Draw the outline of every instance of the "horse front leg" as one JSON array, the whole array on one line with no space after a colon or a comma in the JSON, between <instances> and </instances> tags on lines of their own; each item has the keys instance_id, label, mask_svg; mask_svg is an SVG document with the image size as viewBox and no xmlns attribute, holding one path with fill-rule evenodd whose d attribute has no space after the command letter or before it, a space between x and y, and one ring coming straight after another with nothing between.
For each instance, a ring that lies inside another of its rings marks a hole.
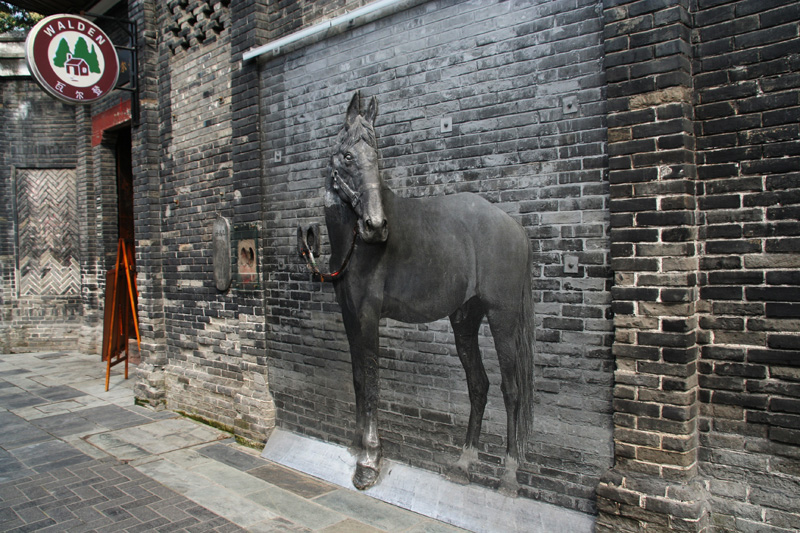
<instances>
[{"instance_id":1,"label":"horse front leg","mask_svg":"<svg viewBox=\"0 0 800 533\"><path fill-rule=\"evenodd\" d=\"M365 387L364 410L365 416L362 437L362 448L357 461L356 469L353 479L354 486L363 491L376 483L380 472L381 449L377 426L378 394L378 364L377 355L365 357Z\"/></svg>"},{"instance_id":2,"label":"horse front leg","mask_svg":"<svg viewBox=\"0 0 800 533\"><path fill-rule=\"evenodd\" d=\"M379 394L379 348L378 331L379 313L365 310L357 314L349 311L342 311L350 345L351 359L356 400L356 432L354 444L359 449L356 470L352 480L355 487L363 491L376 483L380 472L381 449L377 426Z\"/></svg>"}]
</instances>

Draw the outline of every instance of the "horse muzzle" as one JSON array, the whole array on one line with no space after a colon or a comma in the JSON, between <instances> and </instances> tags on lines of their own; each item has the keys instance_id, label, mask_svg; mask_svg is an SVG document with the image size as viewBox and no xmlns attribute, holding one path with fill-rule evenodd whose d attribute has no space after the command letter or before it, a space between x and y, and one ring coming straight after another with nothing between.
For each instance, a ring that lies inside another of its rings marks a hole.
<instances>
[{"instance_id":1,"label":"horse muzzle","mask_svg":"<svg viewBox=\"0 0 800 533\"><path fill-rule=\"evenodd\" d=\"M377 244L387 242L389 229L383 206L380 187L376 184L364 186L364 191L360 198L360 208L357 212L359 216L358 227L361 238L365 243L372 244Z\"/></svg>"},{"instance_id":2,"label":"horse muzzle","mask_svg":"<svg viewBox=\"0 0 800 533\"><path fill-rule=\"evenodd\" d=\"M359 234L364 242L370 244L377 244L385 242L388 238L389 231L387 219L381 217L364 217L358 221Z\"/></svg>"}]
</instances>

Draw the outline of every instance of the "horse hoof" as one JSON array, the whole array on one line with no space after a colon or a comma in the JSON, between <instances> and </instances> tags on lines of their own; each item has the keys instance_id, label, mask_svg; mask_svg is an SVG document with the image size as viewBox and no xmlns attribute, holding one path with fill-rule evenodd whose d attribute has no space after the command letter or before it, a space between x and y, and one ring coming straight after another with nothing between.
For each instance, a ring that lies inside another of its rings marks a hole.
<instances>
[{"instance_id":1,"label":"horse hoof","mask_svg":"<svg viewBox=\"0 0 800 533\"><path fill-rule=\"evenodd\" d=\"M454 465L446 472L446 478L450 481L454 483L462 485L466 485L470 483L468 472L466 471L458 465Z\"/></svg>"},{"instance_id":2,"label":"horse hoof","mask_svg":"<svg viewBox=\"0 0 800 533\"><path fill-rule=\"evenodd\" d=\"M352 479L353 485L360 490L365 490L374 485L377 481L380 472L374 468L358 464L356 468L356 471Z\"/></svg>"},{"instance_id":3,"label":"horse hoof","mask_svg":"<svg viewBox=\"0 0 800 533\"><path fill-rule=\"evenodd\" d=\"M520 486L516 479L515 473L513 476L504 475L502 479L498 490L503 496L511 498L517 498Z\"/></svg>"}]
</instances>

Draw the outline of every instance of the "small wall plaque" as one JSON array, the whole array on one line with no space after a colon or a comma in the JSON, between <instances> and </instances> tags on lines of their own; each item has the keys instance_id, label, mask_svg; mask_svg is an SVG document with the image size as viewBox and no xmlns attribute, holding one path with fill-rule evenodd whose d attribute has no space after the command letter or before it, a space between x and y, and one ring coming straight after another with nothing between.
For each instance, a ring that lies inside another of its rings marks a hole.
<instances>
[{"instance_id":1,"label":"small wall plaque","mask_svg":"<svg viewBox=\"0 0 800 533\"><path fill-rule=\"evenodd\" d=\"M234 247L237 284L236 288L242 290L255 290L260 288L258 265L258 229L253 225L237 225L234 229Z\"/></svg>"},{"instance_id":2,"label":"small wall plaque","mask_svg":"<svg viewBox=\"0 0 800 533\"><path fill-rule=\"evenodd\" d=\"M231 273L231 259L230 255L231 245L231 236L230 223L227 218L220 216L213 222L213 261L214 279L216 287L219 291L226 291L230 287L232 278Z\"/></svg>"}]
</instances>

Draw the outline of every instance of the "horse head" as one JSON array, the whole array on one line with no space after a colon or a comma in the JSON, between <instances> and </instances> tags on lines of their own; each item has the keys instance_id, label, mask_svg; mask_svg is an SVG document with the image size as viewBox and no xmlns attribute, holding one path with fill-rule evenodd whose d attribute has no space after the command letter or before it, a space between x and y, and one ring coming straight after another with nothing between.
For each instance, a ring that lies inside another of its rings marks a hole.
<instances>
[{"instance_id":1,"label":"horse head","mask_svg":"<svg viewBox=\"0 0 800 533\"><path fill-rule=\"evenodd\" d=\"M388 223L385 216L381 192L383 187L379 172L377 143L374 128L374 123L377 113L377 101L375 97L371 98L367 111L362 115L360 93L356 92L352 98L348 108L344 125L338 136L338 142L330 161L330 175L325 188L351 207L356 214L359 234L365 243L384 243L388 237Z\"/></svg>"}]
</instances>

